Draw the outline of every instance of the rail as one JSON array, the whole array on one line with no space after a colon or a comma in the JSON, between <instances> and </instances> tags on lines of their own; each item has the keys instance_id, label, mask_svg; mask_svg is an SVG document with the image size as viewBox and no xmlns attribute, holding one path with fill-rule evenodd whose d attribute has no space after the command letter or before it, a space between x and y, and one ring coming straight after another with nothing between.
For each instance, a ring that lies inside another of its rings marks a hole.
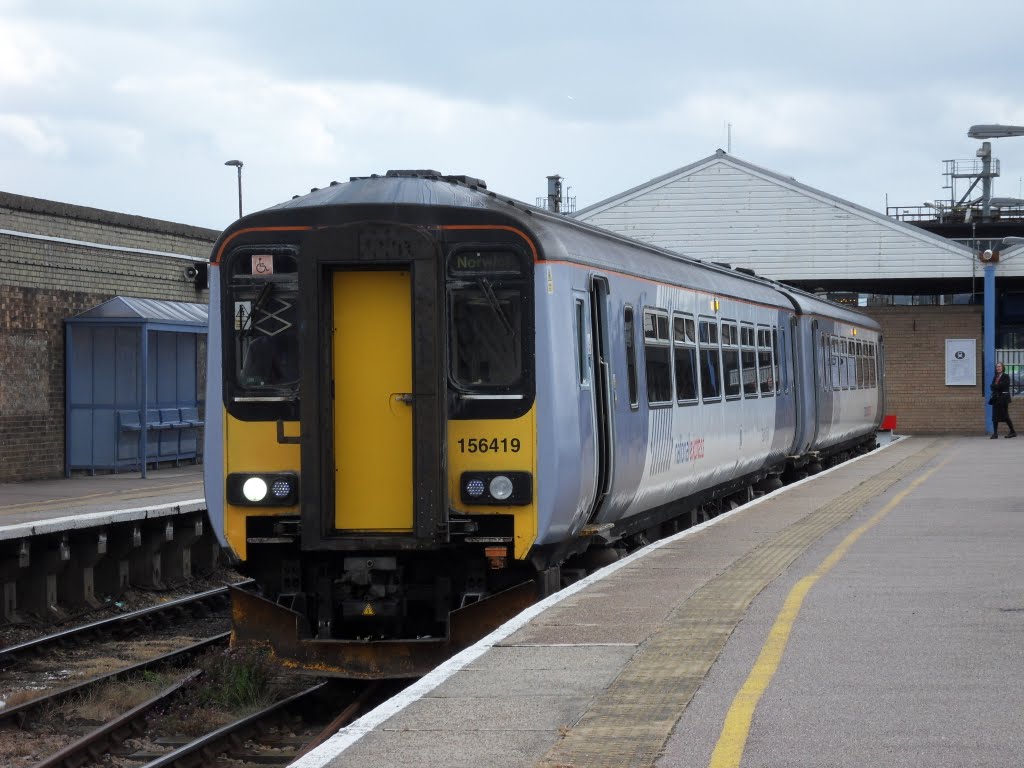
<instances>
[{"instance_id":1,"label":"rail","mask_svg":"<svg viewBox=\"0 0 1024 768\"><path fill-rule=\"evenodd\" d=\"M101 620L52 634L16 645L0 649L0 669L19 657L29 653L35 654L52 647L84 642L100 635L130 634L137 625L166 620L162 617L179 615L183 611L204 611L213 606L227 607L229 603L229 588L225 586L121 615ZM253 585L252 580L247 580L231 585L243 589Z\"/></svg>"}]
</instances>

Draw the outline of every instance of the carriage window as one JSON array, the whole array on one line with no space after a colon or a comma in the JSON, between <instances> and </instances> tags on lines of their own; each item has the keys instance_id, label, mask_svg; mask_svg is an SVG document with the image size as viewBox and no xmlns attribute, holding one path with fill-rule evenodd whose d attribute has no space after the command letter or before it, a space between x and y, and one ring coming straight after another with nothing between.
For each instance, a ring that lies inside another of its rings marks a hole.
<instances>
[{"instance_id":1,"label":"carriage window","mask_svg":"<svg viewBox=\"0 0 1024 768\"><path fill-rule=\"evenodd\" d=\"M827 390L831 388L830 357L828 345L828 340L824 333L821 337L821 355L822 371L821 388Z\"/></svg>"},{"instance_id":2,"label":"carriage window","mask_svg":"<svg viewBox=\"0 0 1024 768\"><path fill-rule=\"evenodd\" d=\"M639 405L638 393L636 349L634 334L634 313L632 307L626 306L624 310L624 331L629 399L631 409L637 409Z\"/></svg>"},{"instance_id":3,"label":"carriage window","mask_svg":"<svg viewBox=\"0 0 1024 768\"><path fill-rule=\"evenodd\" d=\"M697 358L695 322L692 318L675 315L673 319L673 334L676 398L678 402L695 402L698 396L697 383Z\"/></svg>"},{"instance_id":4,"label":"carriage window","mask_svg":"<svg viewBox=\"0 0 1024 768\"><path fill-rule=\"evenodd\" d=\"M739 341L738 329L734 323L722 322L722 364L724 393L727 398L734 398L740 396L741 386L741 375L738 345Z\"/></svg>"},{"instance_id":5,"label":"carriage window","mask_svg":"<svg viewBox=\"0 0 1024 768\"><path fill-rule=\"evenodd\" d=\"M831 386L833 390L838 390L842 389L841 371L841 359L839 349L839 341L837 337L832 336L830 339L830 356L831 378Z\"/></svg>"},{"instance_id":6,"label":"carriage window","mask_svg":"<svg viewBox=\"0 0 1024 768\"><path fill-rule=\"evenodd\" d=\"M757 348L759 387L761 394L770 395L775 393L778 378L776 372L777 366L773 366L772 351L772 337L773 331L766 328L757 328Z\"/></svg>"},{"instance_id":7,"label":"carriage window","mask_svg":"<svg viewBox=\"0 0 1024 768\"><path fill-rule=\"evenodd\" d=\"M230 260L228 293L232 314L234 377L237 386L261 397L293 399L297 397L299 377L298 296L297 260L293 253L262 253L242 252L233 256Z\"/></svg>"},{"instance_id":8,"label":"carriage window","mask_svg":"<svg viewBox=\"0 0 1024 768\"><path fill-rule=\"evenodd\" d=\"M835 345L836 355L837 372L838 376L837 381L837 389L848 389L848 382L846 364L846 357L845 342L837 336Z\"/></svg>"},{"instance_id":9,"label":"carriage window","mask_svg":"<svg viewBox=\"0 0 1024 768\"><path fill-rule=\"evenodd\" d=\"M857 389L857 361L856 352L857 354L856 343L852 339L848 339L842 343L846 350L846 357L843 362L846 362L846 377L844 380L845 389Z\"/></svg>"},{"instance_id":10,"label":"carriage window","mask_svg":"<svg viewBox=\"0 0 1024 768\"><path fill-rule=\"evenodd\" d=\"M860 347L860 342L856 341L852 343L853 349L853 375L851 385L859 389L864 386L864 354Z\"/></svg>"},{"instance_id":11,"label":"carriage window","mask_svg":"<svg viewBox=\"0 0 1024 768\"><path fill-rule=\"evenodd\" d=\"M704 401L717 400L721 397L721 366L719 344L719 337L717 321L711 320L700 320L698 327L698 344L700 363L700 371L701 393Z\"/></svg>"},{"instance_id":12,"label":"carriage window","mask_svg":"<svg viewBox=\"0 0 1024 768\"><path fill-rule=\"evenodd\" d=\"M521 287L492 282L488 277L480 276L474 281L450 281L451 353L450 374L455 384L465 388L505 388L521 386L523 374L522 355L523 296Z\"/></svg>"},{"instance_id":13,"label":"carriage window","mask_svg":"<svg viewBox=\"0 0 1024 768\"><path fill-rule=\"evenodd\" d=\"M671 348L670 344L668 315L666 311L644 309L644 337L645 369L647 381L648 404L670 404L672 387L671 374Z\"/></svg>"},{"instance_id":14,"label":"carriage window","mask_svg":"<svg viewBox=\"0 0 1024 768\"><path fill-rule=\"evenodd\" d=\"M741 337L742 347L741 351L742 383L743 392L746 397L758 397L758 374L756 365L755 332L754 327L741 326Z\"/></svg>"}]
</instances>

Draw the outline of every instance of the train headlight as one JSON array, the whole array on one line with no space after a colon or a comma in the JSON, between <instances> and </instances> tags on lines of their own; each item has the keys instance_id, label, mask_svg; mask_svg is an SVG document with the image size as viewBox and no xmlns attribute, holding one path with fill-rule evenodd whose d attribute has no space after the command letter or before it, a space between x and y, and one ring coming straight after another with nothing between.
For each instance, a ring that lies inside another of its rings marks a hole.
<instances>
[{"instance_id":1,"label":"train headlight","mask_svg":"<svg viewBox=\"0 0 1024 768\"><path fill-rule=\"evenodd\" d=\"M242 490L243 496L249 501L253 503L257 503L261 502L266 498L268 491L267 483L262 478L256 477L250 477L243 483Z\"/></svg>"},{"instance_id":2,"label":"train headlight","mask_svg":"<svg viewBox=\"0 0 1024 768\"><path fill-rule=\"evenodd\" d=\"M511 497L514 489L512 481L506 475L498 475L491 479L489 486L489 490L492 497L498 500L506 500Z\"/></svg>"},{"instance_id":3,"label":"train headlight","mask_svg":"<svg viewBox=\"0 0 1024 768\"><path fill-rule=\"evenodd\" d=\"M229 503L240 506L293 506L298 503L298 476L294 473L232 473L226 477L226 495Z\"/></svg>"},{"instance_id":4,"label":"train headlight","mask_svg":"<svg viewBox=\"0 0 1024 768\"><path fill-rule=\"evenodd\" d=\"M481 505L499 505L508 506L530 504L533 499L532 476L530 472L464 472L460 479L461 500L466 504Z\"/></svg>"}]
</instances>

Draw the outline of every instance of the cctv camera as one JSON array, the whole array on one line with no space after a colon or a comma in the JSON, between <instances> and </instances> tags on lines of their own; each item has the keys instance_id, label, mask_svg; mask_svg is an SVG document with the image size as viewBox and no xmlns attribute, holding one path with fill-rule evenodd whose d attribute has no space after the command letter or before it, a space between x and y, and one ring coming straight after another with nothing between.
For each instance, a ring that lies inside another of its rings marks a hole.
<instances>
[{"instance_id":1,"label":"cctv camera","mask_svg":"<svg viewBox=\"0 0 1024 768\"><path fill-rule=\"evenodd\" d=\"M190 280L194 280L198 274L198 270L193 266L188 266L184 271L184 275L186 279Z\"/></svg>"}]
</instances>

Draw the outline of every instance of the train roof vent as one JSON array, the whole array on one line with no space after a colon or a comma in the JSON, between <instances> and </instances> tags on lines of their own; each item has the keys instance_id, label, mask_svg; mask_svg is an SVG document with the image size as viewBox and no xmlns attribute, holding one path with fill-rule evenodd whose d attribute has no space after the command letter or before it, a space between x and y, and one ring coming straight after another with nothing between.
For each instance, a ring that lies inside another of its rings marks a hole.
<instances>
[{"instance_id":1,"label":"train roof vent","mask_svg":"<svg viewBox=\"0 0 1024 768\"><path fill-rule=\"evenodd\" d=\"M402 169L400 170L389 170L385 173L387 177L401 177L438 178L442 178L442 174L436 170L426 169L408 170Z\"/></svg>"},{"instance_id":2,"label":"train roof vent","mask_svg":"<svg viewBox=\"0 0 1024 768\"><path fill-rule=\"evenodd\" d=\"M458 183L483 189L487 188L486 182L481 179L466 175L445 175L435 170L429 169L420 169L410 170L402 169L400 170L389 170L385 173L387 177L406 177L417 178L440 179L452 183Z\"/></svg>"},{"instance_id":3,"label":"train roof vent","mask_svg":"<svg viewBox=\"0 0 1024 768\"><path fill-rule=\"evenodd\" d=\"M736 267L735 271L754 277L758 277L757 276L754 270L750 268L740 267Z\"/></svg>"},{"instance_id":4,"label":"train roof vent","mask_svg":"<svg viewBox=\"0 0 1024 768\"><path fill-rule=\"evenodd\" d=\"M477 187L483 189L487 189L486 181L478 178L465 175L450 175L442 177L446 180L463 184L469 186Z\"/></svg>"}]
</instances>

